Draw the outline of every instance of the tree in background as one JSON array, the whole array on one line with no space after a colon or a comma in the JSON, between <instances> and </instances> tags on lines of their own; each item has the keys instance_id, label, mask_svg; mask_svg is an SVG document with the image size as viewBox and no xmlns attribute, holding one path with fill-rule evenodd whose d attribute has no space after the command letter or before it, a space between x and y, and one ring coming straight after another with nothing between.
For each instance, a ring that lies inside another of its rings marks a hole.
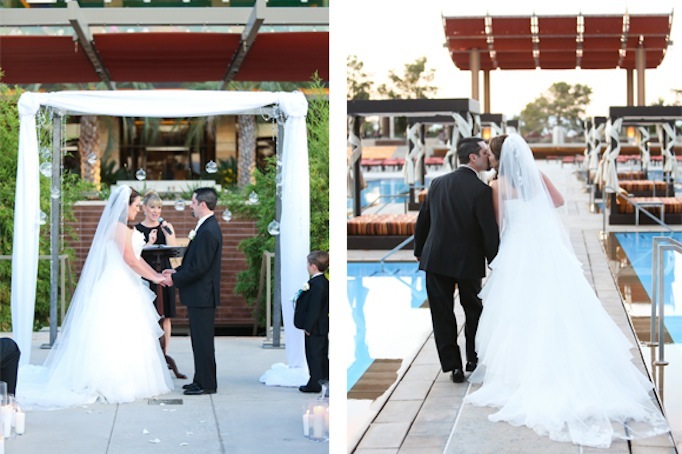
<instances>
[{"instance_id":1,"label":"tree in background","mask_svg":"<svg viewBox=\"0 0 682 454\"><path fill-rule=\"evenodd\" d=\"M548 90L532 102L527 104L520 114L523 125L523 133L527 136L539 135L543 136L549 134L554 126L564 127L571 134L578 134L583 131L582 118L589 103L592 90L589 86L580 84L572 85L565 82L553 83Z\"/></svg>"},{"instance_id":2,"label":"tree in background","mask_svg":"<svg viewBox=\"0 0 682 454\"><path fill-rule=\"evenodd\" d=\"M355 55L347 56L347 99L352 100L367 100L371 98L372 88L373 82L369 79L369 75L363 71L364 64Z\"/></svg>"},{"instance_id":3,"label":"tree in background","mask_svg":"<svg viewBox=\"0 0 682 454\"><path fill-rule=\"evenodd\" d=\"M390 99L420 99L432 97L438 92L437 87L431 84L435 76L435 70L426 68L427 57L420 57L412 63L405 64L402 76L397 74L392 69L389 74L390 85L382 84L377 89L378 93L384 97Z\"/></svg>"}]
</instances>

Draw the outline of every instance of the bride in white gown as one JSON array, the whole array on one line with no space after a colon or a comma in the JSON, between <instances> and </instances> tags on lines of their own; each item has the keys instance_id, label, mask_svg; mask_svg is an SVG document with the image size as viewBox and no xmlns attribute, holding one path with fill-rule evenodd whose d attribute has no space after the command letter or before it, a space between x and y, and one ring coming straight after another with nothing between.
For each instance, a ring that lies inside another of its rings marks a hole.
<instances>
[{"instance_id":1,"label":"bride in white gown","mask_svg":"<svg viewBox=\"0 0 682 454\"><path fill-rule=\"evenodd\" d=\"M492 154L499 159L498 179L492 184L501 236L499 253L491 264L492 271L480 295L485 304L475 340L480 363L468 381L482 384L480 388L467 396L466 401L474 405L498 407L498 411L488 417L492 421L505 421L516 426L524 425L554 440L596 447L609 447L613 439L642 438L668 432L668 427L652 391L652 383L631 362L631 344L605 311L586 278L555 209L564 199L538 169L529 146L519 135L496 138L503 141L500 157L499 143L491 142Z\"/></svg>"},{"instance_id":2,"label":"bride in white gown","mask_svg":"<svg viewBox=\"0 0 682 454\"><path fill-rule=\"evenodd\" d=\"M85 404L101 400L110 403L123 403L167 393L173 389L173 384L158 339L163 333L158 323L159 318L152 304L155 296L139 276L161 283L163 276L152 269L140 256L144 241L143 233L127 227L127 222L134 219L139 210L140 196L129 187L123 186L113 190L98 225L96 233L60 333L43 366L28 365L20 368L17 389L17 400L27 409L53 409Z\"/></svg>"}]
</instances>

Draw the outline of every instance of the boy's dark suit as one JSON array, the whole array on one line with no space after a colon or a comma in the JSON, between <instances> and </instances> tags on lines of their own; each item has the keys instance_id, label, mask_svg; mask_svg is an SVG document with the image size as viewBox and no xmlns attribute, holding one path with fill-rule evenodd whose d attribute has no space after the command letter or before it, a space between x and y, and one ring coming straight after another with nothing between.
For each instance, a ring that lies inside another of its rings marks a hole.
<instances>
[{"instance_id":1,"label":"boy's dark suit","mask_svg":"<svg viewBox=\"0 0 682 454\"><path fill-rule=\"evenodd\" d=\"M294 317L294 325L310 334L305 336L305 350L310 376L309 382L304 386L310 390L320 391L319 380L329 380L328 338L329 328L329 281L323 274L319 274L308 281L310 289L301 293L297 299Z\"/></svg>"},{"instance_id":2,"label":"boy's dark suit","mask_svg":"<svg viewBox=\"0 0 682 454\"><path fill-rule=\"evenodd\" d=\"M434 336L443 372L463 370L461 354L457 342L457 324L454 313L454 294L455 286L459 287L459 297L466 316L465 328L467 361L477 363L475 348L475 335L482 308L481 302L477 295L481 289L481 280L486 274L486 259L490 262L496 255L499 244L499 235L493 205L491 188L480 180L475 170L466 166L461 166L455 171L433 180L428 191L428 195L422 204L415 229L414 254L420 261L419 268L426 271L426 285L434 331Z\"/></svg>"},{"instance_id":3,"label":"boy's dark suit","mask_svg":"<svg viewBox=\"0 0 682 454\"><path fill-rule=\"evenodd\" d=\"M213 214L205 220L196 232L194 239L190 241L186 251L181 265L172 276L173 283L179 290L181 303L188 307L191 340L194 359L195 373L193 382L208 392L216 392L217 386L214 338L215 314L216 308L219 304L222 243L222 234L216 218Z\"/></svg>"}]
</instances>

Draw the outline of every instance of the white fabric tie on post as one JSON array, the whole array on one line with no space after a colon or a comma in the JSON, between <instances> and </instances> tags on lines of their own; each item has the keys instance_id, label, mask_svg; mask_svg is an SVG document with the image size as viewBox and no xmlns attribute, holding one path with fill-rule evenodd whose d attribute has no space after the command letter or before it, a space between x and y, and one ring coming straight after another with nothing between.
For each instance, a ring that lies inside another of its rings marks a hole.
<instances>
[{"instance_id":1,"label":"white fabric tie on post","mask_svg":"<svg viewBox=\"0 0 682 454\"><path fill-rule=\"evenodd\" d=\"M359 178L360 187L364 187L364 181L361 168L356 176L355 174L355 164L362 158L362 145L360 137L356 136L354 133L354 127L355 119L353 116L350 120L349 129L348 143L351 147L351 152L347 172L347 193L348 197L354 197L354 190L355 178Z\"/></svg>"},{"instance_id":2,"label":"white fabric tie on post","mask_svg":"<svg viewBox=\"0 0 682 454\"><path fill-rule=\"evenodd\" d=\"M41 105L69 113L134 117L155 117L164 118L238 114L255 114L263 107L278 105L287 117L284 127L282 205L287 208L282 211L280 231L282 265L281 278L281 297L284 323L287 335L286 350L289 368L306 368L304 349L304 333L293 326L293 308L287 303L302 283L307 281L306 258L309 251L309 181L306 125L307 101L302 93L168 90L141 90L137 91L68 91L53 93L24 93L19 100L20 126L12 268L12 292L11 303L14 337L22 352L20 364L25 365L30 363L37 275L39 220L39 158L35 116Z\"/></svg>"},{"instance_id":3,"label":"white fabric tie on post","mask_svg":"<svg viewBox=\"0 0 682 454\"><path fill-rule=\"evenodd\" d=\"M678 168L677 161L674 155L674 147L676 134L673 128L667 123L661 123L658 128L659 142L661 145L662 154L664 158L663 172L669 172L674 180L678 178ZM664 144L663 134L665 130L668 141Z\"/></svg>"},{"instance_id":4,"label":"white fabric tie on post","mask_svg":"<svg viewBox=\"0 0 682 454\"><path fill-rule=\"evenodd\" d=\"M604 192L608 192L608 193L617 191L619 187L616 165L616 160L620 152L621 146L620 147L619 135L623 119L619 118L612 124L610 123L606 130L606 134L609 141L609 147L605 152L601 162L600 163L601 173L600 175ZM615 142L616 146L611 149L611 143ZM613 138L613 141L609 139Z\"/></svg>"},{"instance_id":5,"label":"white fabric tie on post","mask_svg":"<svg viewBox=\"0 0 682 454\"><path fill-rule=\"evenodd\" d=\"M451 163L451 157L455 157L455 162L457 162L457 156L456 151L457 143L460 137L464 138L472 136L473 125L473 121L470 116L468 120L466 120L457 112L453 112L452 116L455 121L455 126L453 129L453 136L451 139L451 147L444 158L445 168L447 172L454 170L454 168Z\"/></svg>"},{"instance_id":6,"label":"white fabric tie on post","mask_svg":"<svg viewBox=\"0 0 682 454\"><path fill-rule=\"evenodd\" d=\"M641 152L641 162L642 168L645 172L648 168L650 163L650 151L646 145L650 140L650 134L647 128L640 126L638 129L640 133L640 139L638 145Z\"/></svg>"},{"instance_id":7,"label":"white fabric tie on post","mask_svg":"<svg viewBox=\"0 0 682 454\"><path fill-rule=\"evenodd\" d=\"M421 139L421 123L415 123L407 131L408 138L414 145L413 149L407 155L403 168L403 173L406 183L410 185L415 184L416 176L417 173L421 174L422 164L422 160L421 158L425 152Z\"/></svg>"}]
</instances>

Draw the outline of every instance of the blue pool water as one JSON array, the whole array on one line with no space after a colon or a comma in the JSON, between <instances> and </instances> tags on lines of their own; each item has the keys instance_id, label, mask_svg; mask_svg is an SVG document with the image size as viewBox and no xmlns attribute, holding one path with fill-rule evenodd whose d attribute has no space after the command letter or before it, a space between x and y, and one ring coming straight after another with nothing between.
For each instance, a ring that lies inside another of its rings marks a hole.
<instances>
[{"instance_id":1,"label":"blue pool water","mask_svg":"<svg viewBox=\"0 0 682 454\"><path fill-rule=\"evenodd\" d=\"M366 180L367 187L361 191L361 206L365 207L375 203L383 204L386 203L405 203L409 191L409 187L402 178L389 178L383 179ZM353 209L353 202L352 198L348 198L347 203L347 209ZM429 180L427 177L425 184L428 186Z\"/></svg>"},{"instance_id":2,"label":"blue pool water","mask_svg":"<svg viewBox=\"0 0 682 454\"><path fill-rule=\"evenodd\" d=\"M649 297L652 298L652 262L653 240L654 236L668 236L682 243L682 232L665 233L657 232L628 232L614 234L628 258L632 267ZM664 257L664 292L665 318L666 328L675 343L682 343L682 256L672 251L666 251ZM675 303L677 298L679 302Z\"/></svg>"},{"instance_id":3,"label":"blue pool water","mask_svg":"<svg viewBox=\"0 0 682 454\"><path fill-rule=\"evenodd\" d=\"M353 357L349 358L347 372L347 391L351 389L376 358L401 358L405 351L413 347L415 337L430 326L430 315L428 309L419 309L426 299L425 278L424 273L418 269L418 262L398 262L386 263L383 268L377 263L349 262L347 266L347 296L350 318L348 332L355 328Z\"/></svg>"}]
</instances>

